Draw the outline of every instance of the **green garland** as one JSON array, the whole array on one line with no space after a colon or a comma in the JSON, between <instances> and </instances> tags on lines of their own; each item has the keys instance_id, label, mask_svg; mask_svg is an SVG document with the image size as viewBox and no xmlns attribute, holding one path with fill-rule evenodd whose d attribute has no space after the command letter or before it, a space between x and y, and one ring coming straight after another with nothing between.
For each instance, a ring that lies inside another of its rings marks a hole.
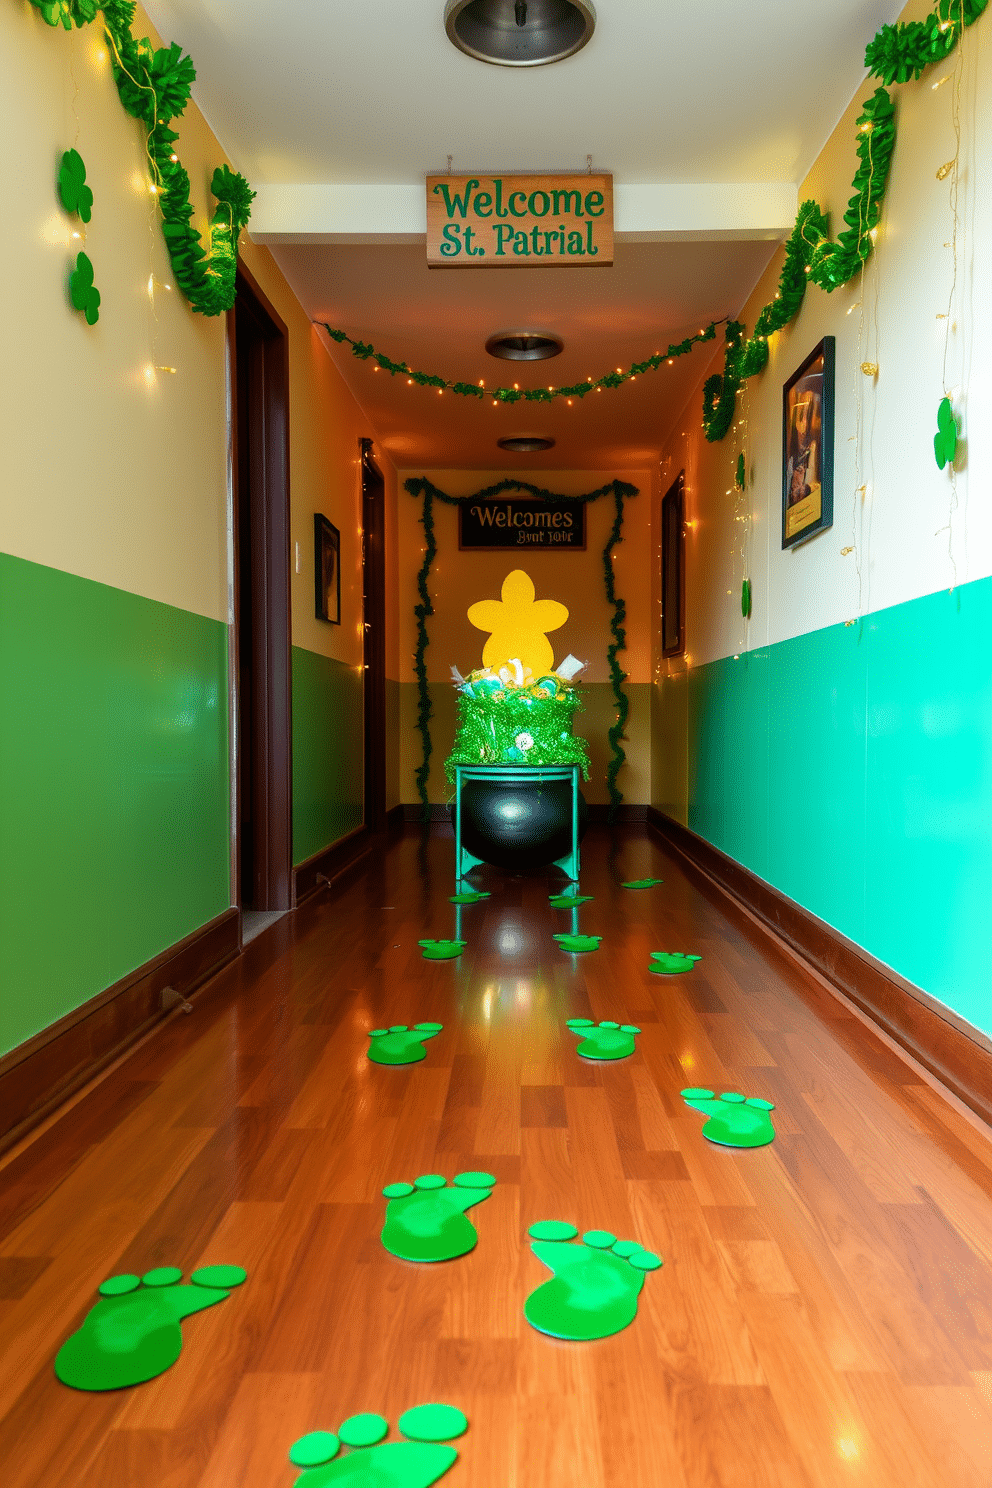
<instances>
[{"instance_id":1,"label":"green garland","mask_svg":"<svg viewBox=\"0 0 992 1488\"><path fill-rule=\"evenodd\" d=\"M738 392L743 380L762 371L768 360L767 337L797 315L810 281L828 293L850 281L871 257L896 138L894 108L886 87L880 87L866 103L857 121L857 166L845 218L846 228L833 243L829 238L828 220L814 200L802 202L786 248L786 256L775 299L761 310L751 339L745 340L743 323L732 320L727 322L724 371L707 378L703 388L703 431L708 442L723 440L733 420ZM945 59L955 48L964 29L973 24L988 6L988 0L942 0L925 21L883 26L865 50L865 67L886 86L919 78L927 66Z\"/></svg>"},{"instance_id":2,"label":"green garland","mask_svg":"<svg viewBox=\"0 0 992 1488\"><path fill-rule=\"evenodd\" d=\"M612 753L607 772L610 801L609 821L612 825L623 797L615 782L626 757L621 741L629 712L629 701L623 689L624 673L617 660L618 651L625 649L625 603L616 593L612 557L613 548L621 541L625 499L637 495L639 488L616 479L585 495L564 495L509 477L469 496L453 497L443 492L426 477L410 477L404 487L412 496L422 498L421 522L425 531L426 545L423 563L417 575L419 601L413 610L417 621L417 644L414 661L418 687L417 727L422 739L422 762L416 773L417 791L423 806L423 821L430 819L427 787L433 746L430 731L431 707L425 655L429 640L426 620L434 614L427 583L437 547L434 535L433 504L435 500L454 506L490 498L509 490L522 490L543 501L571 500L588 503L612 494L615 502L615 519L602 556L607 601L614 607L610 625L612 639L607 654L618 720L608 732Z\"/></svg>"},{"instance_id":3,"label":"green garland","mask_svg":"<svg viewBox=\"0 0 992 1488\"><path fill-rule=\"evenodd\" d=\"M163 232L177 283L195 311L213 317L233 307L236 291L237 239L250 218L250 205L255 195L244 178L223 165L214 170L210 188L219 204L210 221L209 249L205 250L199 233L189 223L193 214L188 174L175 156L174 147L179 135L169 127L172 120L184 113L196 74L191 59L176 45L155 50L147 37L137 42L131 32L136 5L130 0L30 0L48 25L80 28L93 22L101 11L109 44L111 68L123 108L145 125L153 185L162 212Z\"/></svg>"},{"instance_id":4,"label":"green garland","mask_svg":"<svg viewBox=\"0 0 992 1488\"><path fill-rule=\"evenodd\" d=\"M478 383L461 381L451 382L437 375L413 370L405 362L395 362L368 343L354 340L346 332L321 321L314 323L322 326L336 342L350 345L353 355L360 360L371 360L392 376L399 374L407 377L414 384L452 392L459 396L491 399L496 402L513 405L519 401L550 403L560 398L581 398L601 388L615 389L634 378L688 353L696 345L715 339L717 326L723 323L722 318L712 322L698 333L641 362L631 364L627 371L612 371L595 380L589 379L573 385L556 388L541 387L526 389L499 387L490 390Z\"/></svg>"}]
</instances>

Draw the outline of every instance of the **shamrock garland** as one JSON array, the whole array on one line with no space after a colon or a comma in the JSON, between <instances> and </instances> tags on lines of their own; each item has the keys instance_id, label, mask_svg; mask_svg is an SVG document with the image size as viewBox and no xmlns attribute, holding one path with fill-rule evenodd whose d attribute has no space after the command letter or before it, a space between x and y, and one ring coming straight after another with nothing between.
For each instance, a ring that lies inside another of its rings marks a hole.
<instances>
[{"instance_id":1,"label":"shamrock garland","mask_svg":"<svg viewBox=\"0 0 992 1488\"><path fill-rule=\"evenodd\" d=\"M199 233L191 225L190 178L173 151L178 134L168 126L185 111L196 74L192 61L177 44L155 50L147 37L137 42L131 32L135 11L133 0L30 0L47 24L70 30L92 23L101 11L109 45L111 68L123 108L145 125L154 189L162 211L163 231L176 281L196 312L213 317L234 306L238 236L249 220L253 193L245 179L222 165L213 172L211 190L219 204L210 221L209 248L205 250ZM69 190L78 178L78 167L71 165L65 181Z\"/></svg>"},{"instance_id":2,"label":"shamrock garland","mask_svg":"<svg viewBox=\"0 0 992 1488\"><path fill-rule=\"evenodd\" d=\"M437 547L434 535L433 500L456 506L494 497L508 490L521 490L540 500L592 502L612 493L615 504L615 520L602 555L606 595L613 609L610 626L612 638L607 654L618 720L609 731L612 754L607 771L610 805L608 819L612 825L623 797L615 782L626 756L620 742L629 712L629 702L622 685L626 676L616 659L619 651L625 648L625 603L616 593L611 550L621 540L625 499L637 495L639 488L616 479L585 495L563 495L510 477L469 496L453 497L440 490L427 477L409 478L405 483L405 489L413 496L422 498L421 520L426 538L425 558L417 576L419 601L413 610L417 621L417 643L414 660L418 687L417 727L422 739L422 762L416 772L417 791L423 806L423 821L429 820L428 780L433 747L430 730L432 712L425 659L429 638L426 621L434 612L427 584Z\"/></svg>"},{"instance_id":3,"label":"shamrock garland","mask_svg":"<svg viewBox=\"0 0 992 1488\"><path fill-rule=\"evenodd\" d=\"M318 322L336 342L349 344L353 355L360 360L373 360L377 366L394 376L398 374L405 376L414 384L452 392L459 396L491 399L496 402L512 405L520 401L550 403L560 398L582 398L598 389L615 389L639 375L658 369L661 365L689 353L695 345L715 339L717 326L723 323L723 318L712 322L698 333L653 355L645 361L631 364L627 371L618 370L607 373L595 380L591 378L577 384L555 388L542 387L526 389L499 387L490 390L478 383L461 381L451 382L437 375L411 369L405 362L396 362L367 343L355 340L343 330L333 328L325 322Z\"/></svg>"}]
</instances>

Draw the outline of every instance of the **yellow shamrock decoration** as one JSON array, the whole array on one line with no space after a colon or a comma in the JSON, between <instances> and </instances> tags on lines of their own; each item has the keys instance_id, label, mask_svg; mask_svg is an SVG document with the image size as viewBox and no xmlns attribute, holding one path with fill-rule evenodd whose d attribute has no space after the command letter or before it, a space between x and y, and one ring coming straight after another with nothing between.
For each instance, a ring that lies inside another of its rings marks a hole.
<instances>
[{"instance_id":1,"label":"yellow shamrock decoration","mask_svg":"<svg viewBox=\"0 0 992 1488\"><path fill-rule=\"evenodd\" d=\"M492 632L483 650L483 665L494 670L513 659L519 659L524 669L530 668L533 676L537 678L551 671L554 663L554 651L545 633L560 628L570 618L567 607L554 600L535 601L535 584L524 571L518 569L508 574L503 583L500 601L484 600L473 604L468 611L468 619L477 629Z\"/></svg>"}]
</instances>

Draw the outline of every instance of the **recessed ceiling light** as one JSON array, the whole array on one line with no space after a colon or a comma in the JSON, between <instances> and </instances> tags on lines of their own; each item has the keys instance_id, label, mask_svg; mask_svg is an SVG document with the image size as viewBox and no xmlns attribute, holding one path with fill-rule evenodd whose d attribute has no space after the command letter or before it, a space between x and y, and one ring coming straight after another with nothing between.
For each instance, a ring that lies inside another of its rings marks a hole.
<instances>
[{"instance_id":1,"label":"recessed ceiling light","mask_svg":"<svg viewBox=\"0 0 992 1488\"><path fill-rule=\"evenodd\" d=\"M445 12L445 26L449 38L455 46L476 59L499 65L522 67L542 65L562 60L576 52L590 39L595 25L595 13L589 0L448 0Z\"/></svg>"},{"instance_id":2,"label":"recessed ceiling light","mask_svg":"<svg viewBox=\"0 0 992 1488\"><path fill-rule=\"evenodd\" d=\"M563 342L561 338L552 334L532 332L515 332L497 333L488 338L485 344L486 351L493 357L515 361L533 361L546 359L559 355L563 349Z\"/></svg>"},{"instance_id":3,"label":"recessed ceiling light","mask_svg":"<svg viewBox=\"0 0 992 1488\"><path fill-rule=\"evenodd\" d=\"M516 453L528 453L544 451L554 447L556 441L552 438L541 436L510 436L497 439L497 446L506 451Z\"/></svg>"}]
</instances>

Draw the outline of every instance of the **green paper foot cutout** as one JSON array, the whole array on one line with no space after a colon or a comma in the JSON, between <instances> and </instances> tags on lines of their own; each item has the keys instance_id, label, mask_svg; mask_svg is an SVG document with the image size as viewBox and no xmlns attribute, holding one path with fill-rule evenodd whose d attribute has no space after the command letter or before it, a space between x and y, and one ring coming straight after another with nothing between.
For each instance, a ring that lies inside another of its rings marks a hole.
<instances>
[{"instance_id":1,"label":"green paper foot cutout","mask_svg":"<svg viewBox=\"0 0 992 1488\"><path fill-rule=\"evenodd\" d=\"M399 1418L399 1431L410 1440L382 1443L390 1427L386 1418L369 1412L349 1417L338 1429L337 1434L317 1430L296 1440L288 1455L293 1464L306 1469L296 1481L295 1488L323 1488L341 1484L349 1488L429 1488L456 1462L458 1454L455 1448L443 1444L463 1435L469 1423L463 1413L454 1407L438 1402L410 1408ZM342 1444L354 1449L344 1456L338 1456Z\"/></svg>"},{"instance_id":2,"label":"green paper foot cutout","mask_svg":"<svg viewBox=\"0 0 992 1488\"><path fill-rule=\"evenodd\" d=\"M422 1044L442 1030L443 1025L431 1022L425 1022L414 1026L412 1030L406 1025L393 1025L388 1029L372 1029L368 1035L373 1041L368 1050L368 1057L371 1061L385 1065L405 1065L423 1060L427 1054Z\"/></svg>"},{"instance_id":3,"label":"green paper foot cutout","mask_svg":"<svg viewBox=\"0 0 992 1488\"><path fill-rule=\"evenodd\" d=\"M681 1094L687 1105L706 1114L710 1119L703 1125L702 1134L710 1141L721 1145L738 1148L755 1148L771 1143L776 1135L769 1114L775 1108L773 1103L757 1097L747 1098L737 1092L726 1092L717 1097L710 1089L693 1087L682 1090Z\"/></svg>"},{"instance_id":4,"label":"green paper foot cutout","mask_svg":"<svg viewBox=\"0 0 992 1488\"><path fill-rule=\"evenodd\" d=\"M628 881L621 884L622 887L630 889L641 889L664 883L663 880L656 878L643 878L636 880Z\"/></svg>"},{"instance_id":5,"label":"green paper foot cutout","mask_svg":"<svg viewBox=\"0 0 992 1488\"><path fill-rule=\"evenodd\" d=\"M492 896L489 892L477 891L457 893L449 897L449 902L458 905L463 905L474 904L486 900Z\"/></svg>"},{"instance_id":6,"label":"green paper foot cutout","mask_svg":"<svg viewBox=\"0 0 992 1488\"><path fill-rule=\"evenodd\" d=\"M460 956L468 942L461 940L438 940L424 939L417 943L423 950L423 959L452 959Z\"/></svg>"},{"instance_id":7,"label":"green paper foot cutout","mask_svg":"<svg viewBox=\"0 0 992 1488\"><path fill-rule=\"evenodd\" d=\"M634 1242L618 1240L609 1231L587 1230L580 1246L567 1243L577 1235L577 1228L565 1222L553 1221L534 1223L527 1232L534 1242L530 1249L555 1275L527 1297L523 1313L532 1327L555 1338L577 1341L603 1338L619 1332L633 1321L637 1312L637 1300L644 1283L644 1273L661 1267L662 1259Z\"/></svg>"},{"instance_id":8,"label":"green paper foot cutout","mask_svg":"<svg viewBox=\"0 0 992 1488\"><path fill-rule=\"evenodd\" d=\"M128 1274L111 1277L100 1285L101 1299L89 1312L80 1329L65 1342L55 1360L55 1372L60 1381L75 1389L89 1391L105 1391L135 1385L159 1376L178 1359L183 1344L181 1320L228 1298L230 1288L241 1285L247 1272L236 1266L207 1266L191 1273L191 1285L181 1284L182 1271L177 1268L157 1268L140 1277Z\"/></svg>"},{"instance_id":9,"label":"green paper foot cutout","mask_svg":"<svg viewBox=\"0 0 992 1488\"><path fill-rule=\"evenodd\" d=\"M627 1057L635 1052L634 1035L640 1033L640 1028L634 1025L618 1025L615 1021L604 1020L598 1026L591 1020L581 1018L569 1019L566 1026L575 1034L582 1038L575 1052L584 1058L596 1060L614 1060Z\"/></svg>"},{"instance_id":10,"label":"green paper foot cutout","mask_svg":"<svg viewBox=\"0 0 992 1488\"><path fill-rule=\"evenodd\" d=\"M603 936L562 933L558 933L553 936L564 951L572 953L587 952L597 950Z\"/></svg>"},{"instance_id":11,"label":"green paper foot cutout","mask_svg":"<svg viewBox=\"0 0 992 1488\"><path fill-rule=\"evenodd\" d=\"M442 1175L430 1174L419 1177L412 1184L401 1182L387 1185L382 1192L389 1201L381 1237L384 1247L392 1254L402 1259L415 1262L434 1262L452 1259L468 1253L477 1244L478 1236L465 1211L489 1197L497 1180L493 1175L482 1172L468 1171L456 1175L450 1188Z\"/></svg>"},{"instance_id":12,"label":"green paper foot cutout","mask_svg":"<svg viewBox=\"0 0 992 1488\"><path fill-rule=\"evenodd\" d=\"M699 956L683 953L656 952L651 954L651 961L650 972L657 974L676 974L692 970L696 962L703 958Z\"/></svg>"},{"instance_id":13,"label":"green paper foot cutout","mask_svg":"<svg viewBox=\"0 0 992 1488\"><path fill-rule=\"evenodd\" d=\"M554 894L549 896L549 903L552 908L559 909L570 909L593 899L593 895Z\"/></svg>"}]
</instances>

